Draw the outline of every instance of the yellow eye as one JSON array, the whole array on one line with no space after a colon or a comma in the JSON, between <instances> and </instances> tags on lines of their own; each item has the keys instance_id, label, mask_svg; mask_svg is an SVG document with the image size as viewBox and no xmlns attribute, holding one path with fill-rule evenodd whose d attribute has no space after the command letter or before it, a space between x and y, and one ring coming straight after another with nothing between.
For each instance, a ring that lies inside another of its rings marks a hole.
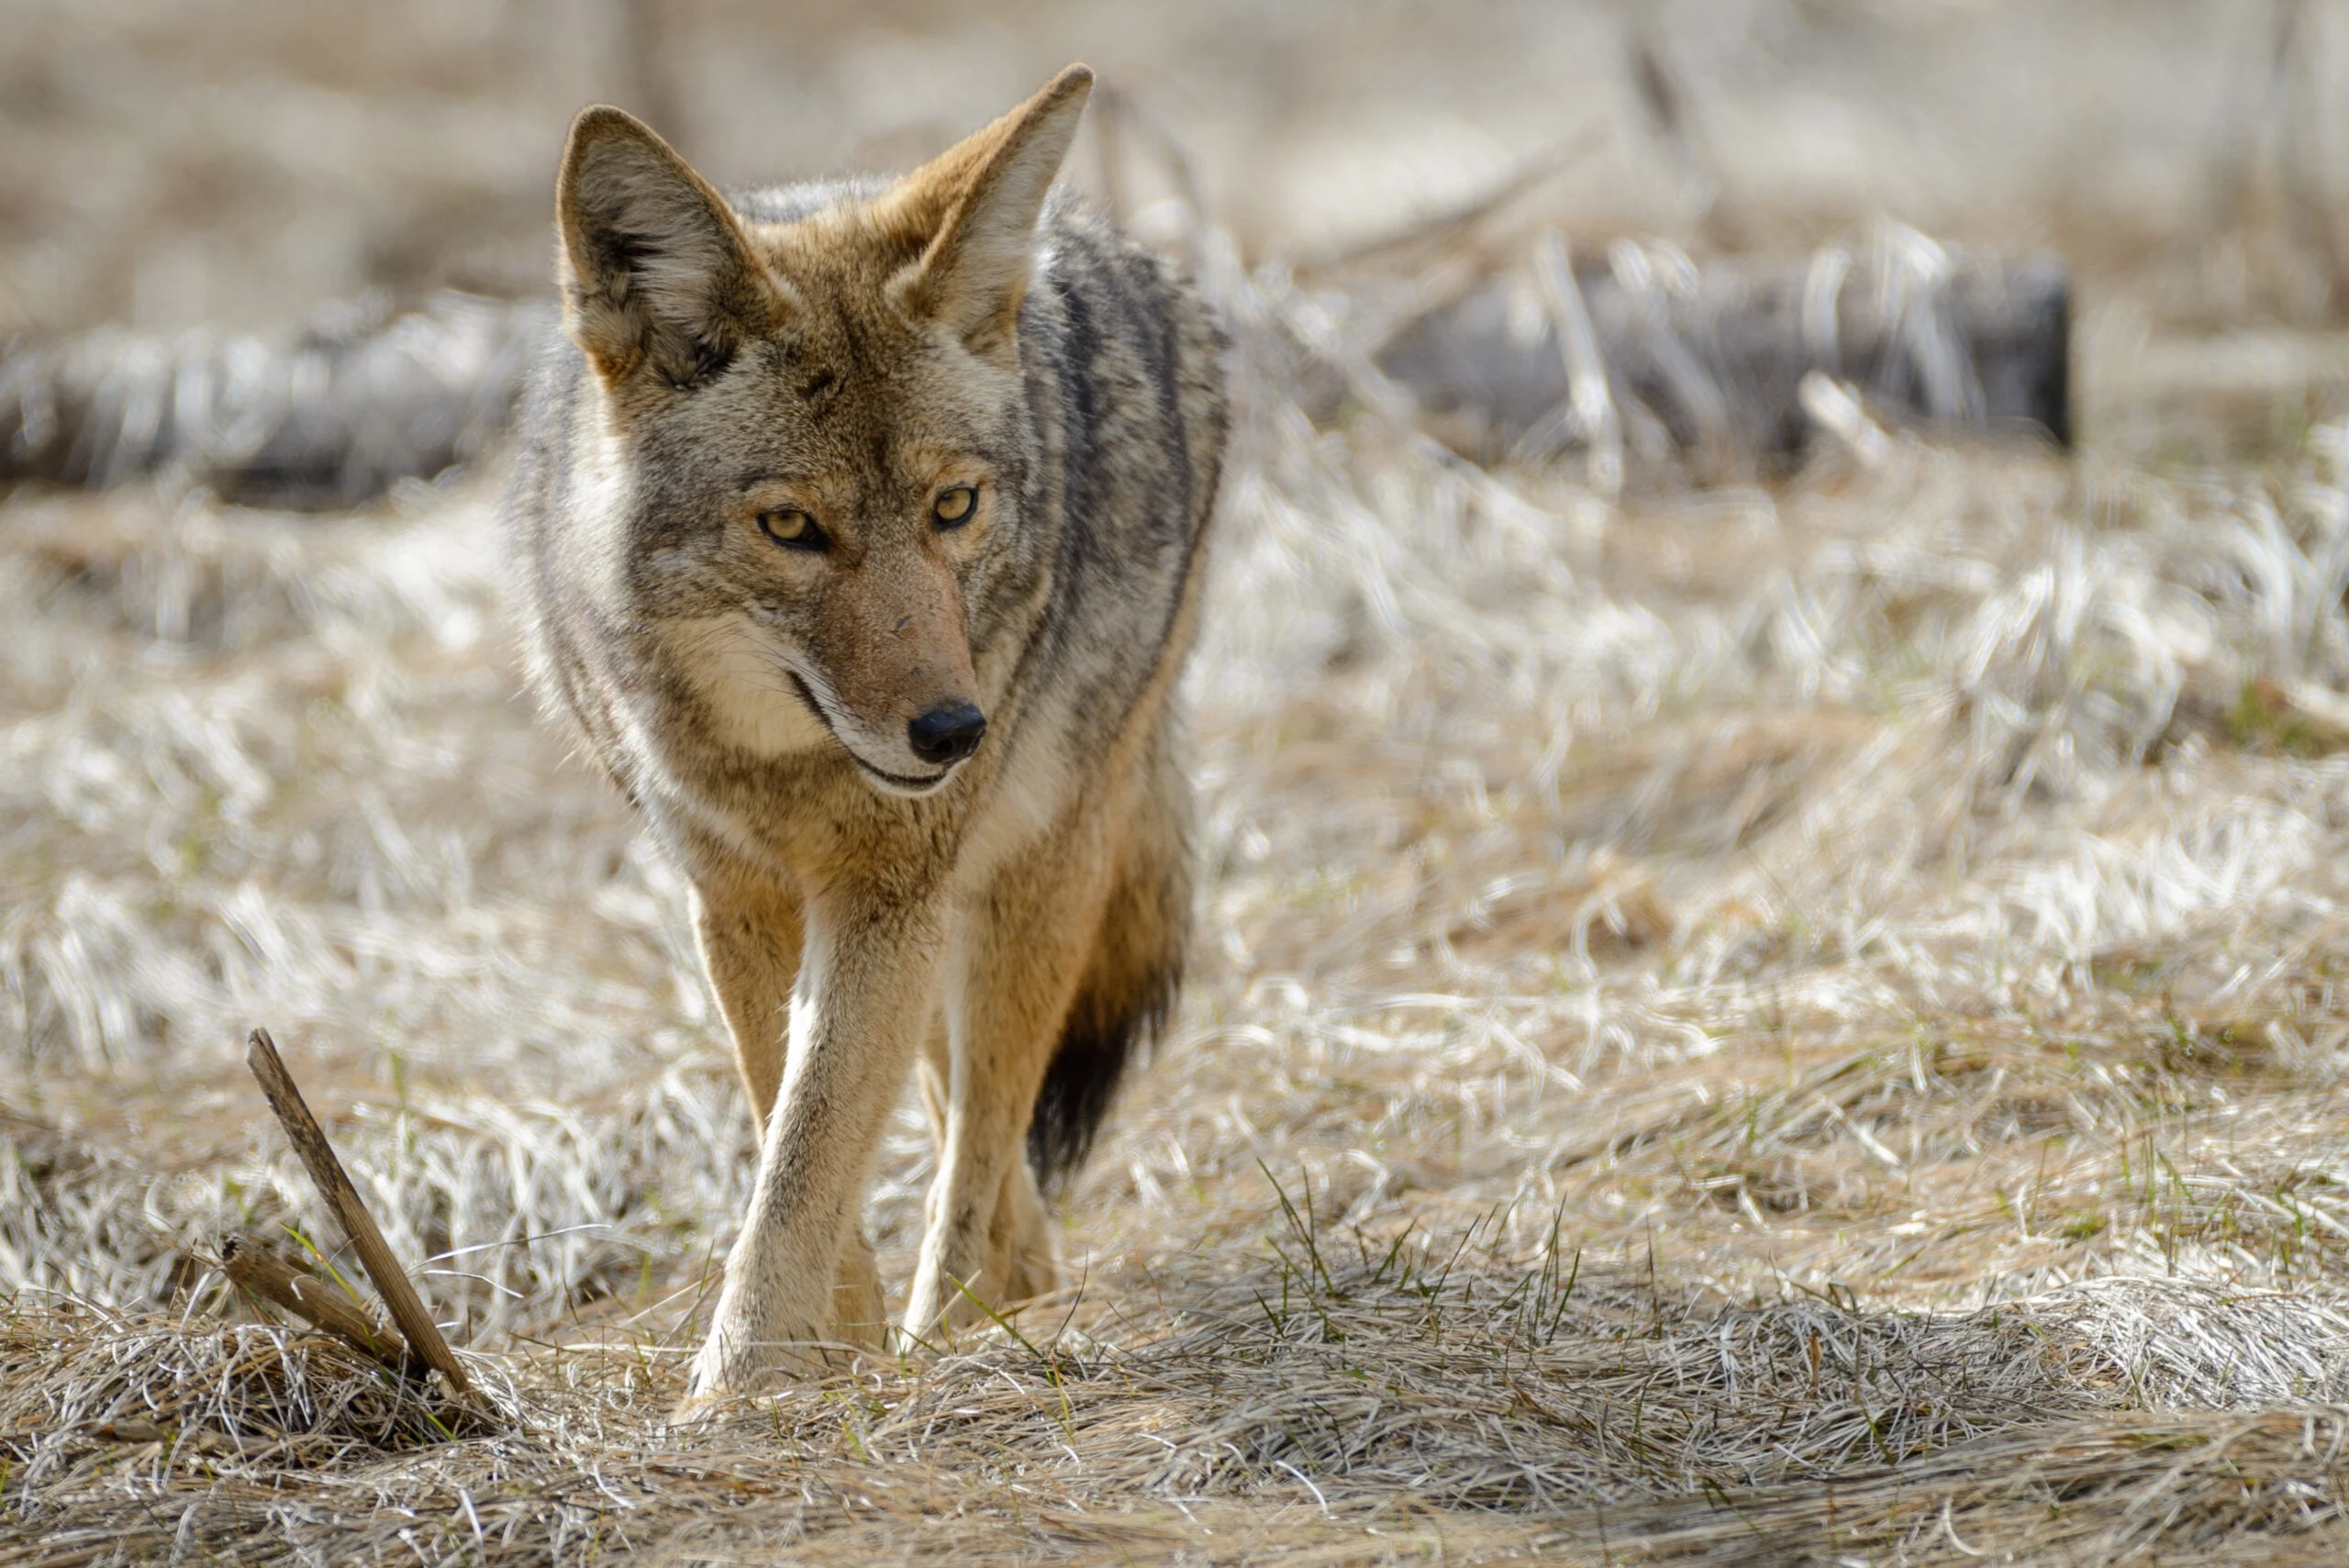
<instances>
[{"instance_id":1,"label":"yellow eye","mask_svg":"<svg viewBox=\"0 0 2349 1568\"><path fill-rule=\"evenodd\" d=\"M956 527L968 521L974 513L977 495L976 486L956 484L942 491L934 504L934 518L942 527Z\"/></svg>"},{"instance_id":2,"label":"yellow eye","mask_svg":"<svg viewBox=\"0 0 2349 1568\"><path fill-rule=\"evenodd\" d=\"M821 549L827 540L809 512L796 508L777 508L761 514L758 520L762 532L777 544L795 549Z\"/></svg>"}]
</instances>

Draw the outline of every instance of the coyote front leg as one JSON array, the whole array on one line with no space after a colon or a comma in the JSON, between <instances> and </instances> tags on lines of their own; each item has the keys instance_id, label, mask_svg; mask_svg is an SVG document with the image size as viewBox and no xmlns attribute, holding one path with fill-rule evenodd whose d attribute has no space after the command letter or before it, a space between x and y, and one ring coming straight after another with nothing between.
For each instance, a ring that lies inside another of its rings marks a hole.
<instances>
[{"instance_id":1,"label":"coyote front leg","mask_svg":"<svg viewBox=\"0 0 2349 1568\"><path fill-rule=\"evenodd\" d=\"M729 1256L710 1332L691 1370L689 1399L752 1390L781 1371L808 1364L807 1343L828 1337L836 1265L852 1233L884 1123L934 1005L941 938L937 912L926 906L879 899L858 892L810 899L797 983L790 1005L790 1040L776 1104L766 1123L757 1176L741 1232Z\"/></svg>"},{"instance_id":2,"label":"coyote front leg","mask_svg":"<svg viewBox=\"0 0 2349 1568\"><path fill-rule=\"evenodd\" d=\"M926 1340L941 1321L960 1325L982 1315L971 1297L999 1307L1050 1290L1054 1272L1041 1206L1024 1157L1025 1136L1036 1098L1096 937L1105 894L1097 825L1087 823L1076 832L1053 835L999 872L965 915L947 975L946 1014L948 1057L939 1167L926 1211L926 1229L904 1319L908 1335Z\"/></svg>"},{"instance_id":3,"label":"coyote front leg","mask_svg":"<svg viewBox=\"0 0 2349 1568\"><path fill-rule=\"evenodd\" d=\"M799 970L804 937L803 913L797 894L770 880L737 870L722 877L712 877L697 889L695 912L701 955L734 1041L739 1067L762 1141L783 1078L792 993ZM835 1286L831 1338L880 1349L886 1340L886 1309L873 1249L861 1223L853 1223L843 1245Z\"/></svg>"}]
</instances>

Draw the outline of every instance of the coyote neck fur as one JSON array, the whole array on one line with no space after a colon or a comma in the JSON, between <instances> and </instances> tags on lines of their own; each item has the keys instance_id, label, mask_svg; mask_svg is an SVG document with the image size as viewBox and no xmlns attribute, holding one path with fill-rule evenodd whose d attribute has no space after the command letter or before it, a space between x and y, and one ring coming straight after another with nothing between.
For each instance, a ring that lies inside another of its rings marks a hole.
<instances>
[{"instance_id":1,"label":"coyote neck fur","mask_svg":"<svg viewBox=\"0 0 2349 1568\"><path fill-rule=\"evenodd\" d=\"M760 1175L692 1386L697 1397L753 1386L807 1362L810 1340L874 1340L884 1309L859 1214L883 1120L908 1073L918 1071L941 1157L904 1327L911 1334L1042 1293L1054 1275L1039 1190L1083 1158L1128 1061L1162 1026L1180 978L1190 901L1189 805L1174 686L1189 644L1224 442L1223 337L1176 271L1051 189L1091 82L1073 67L1025 105L902 180L812 183L722 198L651 132L614 109L584 112L567 147L557 198L565 331L542 352L529 398L507 531L533 679L546 703L624 791L693 884L700 943L763 1132Z\"/></svg>"}]
</instances>

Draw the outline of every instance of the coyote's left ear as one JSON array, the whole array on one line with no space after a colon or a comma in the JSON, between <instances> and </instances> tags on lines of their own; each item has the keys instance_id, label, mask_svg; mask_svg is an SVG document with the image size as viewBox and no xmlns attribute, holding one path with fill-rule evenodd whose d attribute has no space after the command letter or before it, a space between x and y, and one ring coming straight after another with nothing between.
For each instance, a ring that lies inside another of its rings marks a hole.
<instances>
[{"instance_id":1,"label":"coyote's left ear","mask_svg":"<svg viewBox=\"0 0 2349 1568\"><path fill-rule=\"evenodd\" d=\"M1012 344L1017 317L1030 276L1038 217L1077 128L1094 78L1089 68L1072 64L1029 101L906 177L883 199L881 219L886 228L923 249L890 286L899 305L957 333L975 352L1002 352Z\"/></svg>"}]
</instances>

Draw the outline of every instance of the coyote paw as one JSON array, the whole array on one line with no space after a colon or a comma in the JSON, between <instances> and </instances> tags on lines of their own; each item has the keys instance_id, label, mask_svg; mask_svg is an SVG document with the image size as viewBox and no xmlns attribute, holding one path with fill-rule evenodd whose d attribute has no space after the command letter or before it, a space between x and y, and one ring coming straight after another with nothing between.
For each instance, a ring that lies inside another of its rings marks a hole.
<instances>
[{"instance_id":1,"label":"coyote paw","mask_svg":"<svg viewBox=\"0 0 2349 1568\"><path fill-rule=\"evenodd\" d=\"M679 1419L706 1419L714 1407L729 1398L771 1392L793 1383L813 1381L853 1362L860 1353L880 1351L886 1344L887 1314L869 1243L859 1234L838 1264L831 1302L794 1300L771 1286L763 1290L738 1289L731 1274L720 1297L708 1335L691 1364ZM833 1321L821 1321L827 1304Z\"/></svg>"},{"instance_id":2,"label":"coyote paw","mask_svg":"<svg viewBox=\"0 0 2349 1568\"><path fill-rule=\"evenodd\" d=\"M720 1318L695 1357L688 1374L686 1394L680 1413L703 1411L729 1397L772 1392L796 1377L821 1372L824 1358L818 1342L821 1331L812 1325L799 1332L780 1331L763 1325L731 1324Z\"/></svg>"},{"instance_id":3,"label":"coyote paw","mask_svg":"<svg viewBox=\"0 0 2349 1568\"><path fill-rule=\"evenodd\" d=\"M832 1325L829 1333L812 1326L799 1333L734 1329L720 1321L698 1351L689 1369L686 1392L674 1418L681 1422L704 1422L729 1399L778 1391L796 1383L815 1381L852 1364L861 1354L883 1349L884 1335L871 1323Z\"/></svg>"}]
</instances>

